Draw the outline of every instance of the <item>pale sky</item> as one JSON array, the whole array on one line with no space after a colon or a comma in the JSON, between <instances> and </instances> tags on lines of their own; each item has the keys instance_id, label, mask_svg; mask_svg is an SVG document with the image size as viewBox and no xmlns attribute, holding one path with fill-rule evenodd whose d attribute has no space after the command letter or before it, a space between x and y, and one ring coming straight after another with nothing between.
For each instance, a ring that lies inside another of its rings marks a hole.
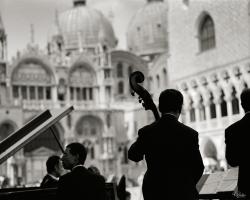
<instances>
[{"instance_id":1,"label":"pale sky","mask_svg":"<svg viewBox=\"0 0 250 200\"><path fill-rule=\"evenodd\" d=\"M49 30L54 21L55 13L57 9L59 13L65 10L69 9L73 7L73 0L0 0L0 14L7 34L8 56L9 60L18 50L22 51L26 46L29 41L31 41L31 23L34 27L34 36L35 42L39 44L40 48L45 48L47 41ZM87 6L94 8L101 11L108 19L108 17L112 11L113 15L113 26L116 36L119 39L118 48L122 49L126 48L126 33L127 27L131 19L138 9L142 7L146 4L147 0L87 0Z\"/></svg>"}]
</instances>

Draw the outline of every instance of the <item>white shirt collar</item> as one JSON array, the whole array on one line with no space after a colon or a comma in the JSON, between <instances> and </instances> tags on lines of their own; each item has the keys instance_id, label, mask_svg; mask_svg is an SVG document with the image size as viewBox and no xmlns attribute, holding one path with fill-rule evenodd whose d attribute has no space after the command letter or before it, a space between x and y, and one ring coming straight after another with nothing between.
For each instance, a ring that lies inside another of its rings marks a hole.
<instances>
[{"instance_id":1,"label":"white shirt collar","mask_svg":"<svg viewBox=\"0 0 250 200\"><path fill-rule=\"evenodd\" d=\"M163 116L168 115L170 115L177 119L176 115L175 115L171 113L164 113Z\"/></svg>"},{"instance_id":2,"label":"white shirt collar","mask_svg":"<svg viewBox=\"0 0 250 200\"><path fill-rule=\"evenodd\" d=\"M52 178L56 180L60 180L58 179L60 178L53 175L48 173L48 175Z\"/></svg>"},{"instance_id":3,"label":"white shirt collar","mask_svg":"<svg viewBox=\"0 0 250 200\"><path fill-rule=\"evenodd\" d=\"M78 167L85 167L81 164L79 164L77 165L72 168L72 170Z\"/></svg>"}]
</instances>

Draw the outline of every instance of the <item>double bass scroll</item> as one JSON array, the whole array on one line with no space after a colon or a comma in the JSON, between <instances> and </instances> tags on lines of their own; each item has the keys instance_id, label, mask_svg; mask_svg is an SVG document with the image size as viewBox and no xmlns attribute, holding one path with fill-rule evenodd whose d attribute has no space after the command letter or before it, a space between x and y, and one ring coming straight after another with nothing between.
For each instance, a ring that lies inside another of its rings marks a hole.
<instances>
[{"instance_id":1,"label":"double bass scroll","mask_svg":"<svg viewBox=\"0 0 250 200\"><path fill-rule=\"evenodd\" d=\"M145 109L146 110L151 110L153 113L156 120L157 120L160 118L156 105L155 105L151 96L147 90L139 84L137 83L141 83L144 81L144 77L143 73L139 71L132 72L129 78L130 86L133 91L131 94L134 96L135 96L135 93L138 94L139 101Z\"/></svg>"}]
</instances>

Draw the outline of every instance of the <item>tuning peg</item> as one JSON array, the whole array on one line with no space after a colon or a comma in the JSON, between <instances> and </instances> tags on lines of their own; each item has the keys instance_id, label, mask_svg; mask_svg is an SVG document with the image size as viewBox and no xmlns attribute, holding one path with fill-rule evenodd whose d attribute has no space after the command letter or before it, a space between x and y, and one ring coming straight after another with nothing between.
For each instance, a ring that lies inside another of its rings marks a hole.
<instances>
[{"instance_id":1,"label":"tuning peg","mask_svg":"<svg viewBox=\"0 0 250 200\"><path fill-rule=\"evenodd\" d=\"M131 92L131 95L134 96L135 96L135 92Z\"/></svg>"}]
</instances>

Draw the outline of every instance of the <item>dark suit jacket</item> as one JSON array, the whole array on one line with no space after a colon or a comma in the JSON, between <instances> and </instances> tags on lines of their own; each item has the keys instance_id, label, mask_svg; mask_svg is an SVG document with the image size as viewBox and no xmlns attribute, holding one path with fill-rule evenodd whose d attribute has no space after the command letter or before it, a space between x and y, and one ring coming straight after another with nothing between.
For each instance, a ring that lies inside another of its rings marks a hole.
<instances>
[{"instance_id":1,"label":"dark suit jacket","mask_svg":"<svg viewBox=\"0 0 250 200\"><path fill-rule=\"evenodd\" d=\"M199 149L198 138L198 133L194 130L181 123L172 115L166 114L158 121L146 126L139 130L137 140L131 146L128 152L128 158L133 161L137 162L142 160L145 157L147 165L147 171L144 177L142 191L143 189L144 200L149 200L166 197L162 199L195 199L198 194L196 189L196 185L203 173L204 167Z\"/></svg>"},{"instance_id":2,"label":"dark suit jacket","mask_svg":"<svg viewBox=\"0 0 250 200\"><path fill-rule=\"evenodd\" d=\"M48 174L46 175L45 176L42 181L40 186L44 188L53 188L57 187L58 182L59 181L53 178L49 175Z\"/></svg>"},{"instance_id":3,"label":"dark suit jacket","mask_svg":"<svg viewBox=\"0 0 250 200\"><path fill-rule=\"evenodd\" d=\"M227 161L230 166L235 167L239 167L238 183L238 187L239 191L244 193L248 195L250 198L250 166L249 162L250 142L250 113L247 113L242 119L233 124L227 128L226 127L225 134L226 154L225 156Z\"/></svg>"},{"instance_id":4,"label":"dark suit jacket","mask_svg":"<svg viewBox=\"0 0 250 200\"><path fill-rule=\"evenodd\" d=\"M58 185L57 198L59 200L68 199L66 200L74 199L95 200L104 200L105 198L105 182L103 178L99 175L97 175L91 172L84 167L82 166L78 166L75 168L70 172L60 177Z\"/></svg>"}]
</instances>

